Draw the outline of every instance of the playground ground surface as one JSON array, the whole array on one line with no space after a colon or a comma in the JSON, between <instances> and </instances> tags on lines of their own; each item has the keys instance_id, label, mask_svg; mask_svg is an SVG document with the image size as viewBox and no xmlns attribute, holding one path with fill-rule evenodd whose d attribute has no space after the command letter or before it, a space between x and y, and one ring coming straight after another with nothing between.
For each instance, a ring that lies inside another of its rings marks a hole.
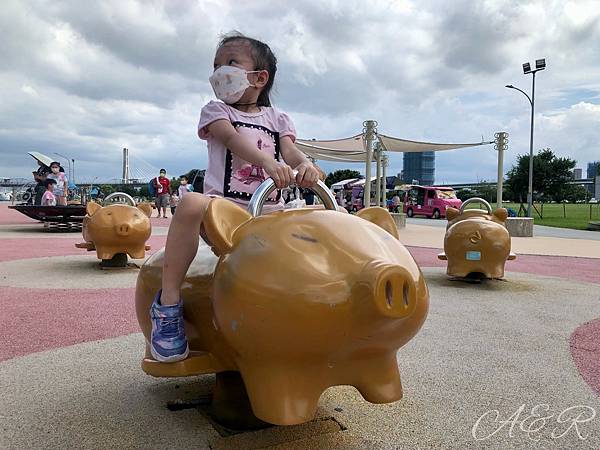
<instances>
[{"instance_id":1,"label":"playground ground surface","mask_svg":"<svg viewBox=\"0 0 600 450\"><path fill-rule=\"evenodd\" d=\"M534 238L512 238L512 248L519 258L508 262L505 280L470 284L447 280L444 263L435 257L443 244L444 222L413 219L400 232L401 238L422 268L431 292L430 314L418 335L397 353L404 389L404 399L393 404L375 405L365 402L353 387L332 387L323 394L316 419L303 425L232 434L212 423L202 402L210 397L214 381L213 375L180 379L154 379L139 369L145 343L136 323L133 299L137 269L100 271L95 255L74 247L81 239L80 233L48 233L37 223L0 204L0 384L0 449L42 448L146 448L279 449L516 448L600 448L600 239L578 231L537 228ZM151 253L164 245L170 219L152 219ZM166 407L173 400L188 407L173 412Z\"/></svg>"}]
</instances>

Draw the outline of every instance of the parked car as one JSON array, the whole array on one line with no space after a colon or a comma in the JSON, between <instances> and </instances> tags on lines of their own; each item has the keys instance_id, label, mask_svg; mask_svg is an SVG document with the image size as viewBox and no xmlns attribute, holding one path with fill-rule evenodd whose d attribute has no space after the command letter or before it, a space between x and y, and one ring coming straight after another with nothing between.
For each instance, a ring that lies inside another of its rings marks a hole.
<instances>
[{"instance_id":1,"label":"parked car","mask_svg":"<svg viewBox=\"0 0 600 450\"><path fill-rule=\"evenodd\" d=\"M446 209L449 207L460 208L462 201L456 197L455 189L448 187L442 187L413 185L405 193L404 198L403 211L408 217L412 217L416 215L424 215L431 218L438 219L446 216Z\"/></svg>"}]
</instances>

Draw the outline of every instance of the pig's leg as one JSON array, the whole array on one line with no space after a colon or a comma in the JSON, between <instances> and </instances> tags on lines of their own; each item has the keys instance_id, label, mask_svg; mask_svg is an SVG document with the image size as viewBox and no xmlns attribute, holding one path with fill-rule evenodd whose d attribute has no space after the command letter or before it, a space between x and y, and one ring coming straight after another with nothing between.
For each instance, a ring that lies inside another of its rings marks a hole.
<instances>
[{"instance_id":1,"label":"pig's leg","mask_svg":"<svg viewBox=\"0 0 600 450\"><path fill-rule=\"evenodd\" d=\"M131 258L138 259L143 259L145 256L145 244L142 244L142 245L135 248L129 249L131 250L127 252Z\"/></svg>"},{"instance_id":2,"label":"pig's leg","mask_svg":"<svg viewBox=\"0 0 600 450\"><path fill-rule=\"evenodd\" d=\"M178 303L180 298L180 290L188 269L197 252L201 225L211 198L200 193L187 193L178 205L177 214L173 216L169 229L164 255L164 261L162 277L162 284L161 305L173 305Z\"/></svg>"},{"instance_id":3,"label":"pig's leg","mask_svg":"<svg viewBox=\"0 0 600 450\"><path fill-rule=\"evenodd\" d=\"M396 354L396 350L390 353L376 355L367 359L354 359L348 362L348 366L345 372L355 374L353 384L359 391L364 399L372 403L387 403L402 399L402 389Z\"/></svg>"},{"instance_id":4,"label":"pig's leg","mask_svg":"<svg viewBox=\"0 0 600 450\"><path fill-rule=\"evenodd\" d=\"M320 366L299 364L295 365L283 362L278 364L268 365L262 362L240 364L241 373L255 416L262 420L277 425L292 425L306 422L314 418L320 396L328 386L322 371L327 368L325 362Z\"/></svg>"}]
</instances>

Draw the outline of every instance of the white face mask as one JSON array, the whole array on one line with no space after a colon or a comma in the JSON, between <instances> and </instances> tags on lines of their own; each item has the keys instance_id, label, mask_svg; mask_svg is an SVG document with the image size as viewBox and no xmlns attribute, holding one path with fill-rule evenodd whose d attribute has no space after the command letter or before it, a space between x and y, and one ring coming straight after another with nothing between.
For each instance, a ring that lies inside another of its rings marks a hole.
<instances>
[{"instance_id":1,"label":"white face mask","mask_svg":"<svg viewBox=\"0 0 600 450\"><path fill-rule=\"evenodd\" d=\"M61 169L57 168L53 167L52 169L51 167L52 172L55 174L59 173L59 170Z\"/></svg>"},{"instance_id":2,"label":"white face mask","mask_svg":"<svg viewBox=\"0 0 600 450\"><path fill-rule=\"evenodd\" d=\"M260 71L246 71L237 67L231 66L221 66L209 77L209 81L214 91L217 98L228 104L233 104L239 101L248 87L252 86L247 79L247 73L256 73Z\"/></svg>"}]
</instances>

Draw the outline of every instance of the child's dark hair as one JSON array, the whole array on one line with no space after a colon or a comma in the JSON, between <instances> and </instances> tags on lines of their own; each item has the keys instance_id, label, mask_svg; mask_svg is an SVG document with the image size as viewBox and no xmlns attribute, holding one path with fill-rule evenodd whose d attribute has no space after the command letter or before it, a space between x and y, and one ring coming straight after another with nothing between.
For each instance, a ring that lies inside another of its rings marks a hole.
<instances>
[{"instance_id":1,"label":"child's dark hair","mask_svg":"<svg viewBox=\"0 0 600 450\"><path fill-rule=\"evenodd\" d=\"M56 180L51 178L49 178L44 181L44 186L47 188L49 185L53 184L57 184Z\"/></svg>"},{"instance_id":2,"label":"child's dark hair","mask_svg":"<svg viewBox=\"0 0 600 450\"><path fill-rule=\"evenodd\" d=\"M225 44L231 42L238 40L243 40L249 43L252 49L252 54L255 66L254 70L267 70L269 74L269 79L261 92L257 100L257 106L271 107L271 103L269 95L273 85L277 68L277 59L268 45L258 40L248 37L237 31L233 31L223 36L217 47L218 49Z\"/></svg>"},{"instance_id":3,"label":"child's dark hair","mask_svg":"<svg viewBox=\"0 0 600 450\"><path fill-rule=\"evenodd\" d=\"M188 181L188 177L185 175L181 175L180 178L180 180L184 180Z\"/></svg>"}]
</instances>

